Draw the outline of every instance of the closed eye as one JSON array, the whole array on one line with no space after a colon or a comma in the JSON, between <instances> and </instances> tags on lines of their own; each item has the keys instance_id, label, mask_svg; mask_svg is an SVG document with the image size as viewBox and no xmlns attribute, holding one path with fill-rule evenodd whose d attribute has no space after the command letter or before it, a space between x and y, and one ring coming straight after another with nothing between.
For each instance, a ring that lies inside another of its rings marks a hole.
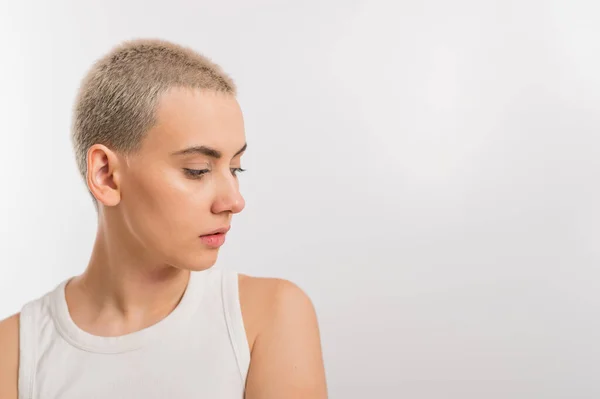
<instances>
[{"instance_id":1,"label":"closed eye","mask_svg":"<svg viewBox=\"0 0 600 399\"><path fill-rule=\"evenodd\" d=\"M211 171L208 169L203 169L199 170L197 169L183 168L184 172L190 177L196 179L200 179L202 176ZM247 170L240 167L236 168L230 168L231 174L237 177L238 173L244 172Z\"/></svg>"},{"instance_id":2,"label":"closed eye","mask_svg":"<svg viewBox=\"0 0 600 399\"><path fill-rule=\"evenodd\" d=\"M189 177L198 179L202 177L202 176L210 171L209 169L205 169L199 170L195 169L183 168L184 171Z\"/></svg>"}]
</instances>

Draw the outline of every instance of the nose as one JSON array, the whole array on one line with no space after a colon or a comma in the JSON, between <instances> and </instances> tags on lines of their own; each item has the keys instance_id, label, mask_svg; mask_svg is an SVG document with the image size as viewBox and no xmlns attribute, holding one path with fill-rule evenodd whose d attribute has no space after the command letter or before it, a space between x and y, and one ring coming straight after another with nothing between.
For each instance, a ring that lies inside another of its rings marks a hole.
<instances>
[{"instance_id":1,"label":"nose","mask_svg":"<svg viewBox=\"0 0 600 399\"><path fill-rule=\"evenodd\" d=\"M245 206L245 201L239 190L239 184L237 178L230 173L228 175L218 179L217 185L216 196L212 206L212 212L216 214L227 212L235 214L241 212Z\"/></svg>"}]
</instances>

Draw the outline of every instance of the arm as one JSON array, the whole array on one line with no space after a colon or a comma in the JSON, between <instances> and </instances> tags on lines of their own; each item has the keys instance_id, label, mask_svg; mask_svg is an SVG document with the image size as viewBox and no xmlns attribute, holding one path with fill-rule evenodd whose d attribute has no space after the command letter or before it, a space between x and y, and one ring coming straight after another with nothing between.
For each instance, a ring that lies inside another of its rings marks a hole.
<instances>
[{"instance_id":1,"label":"arm","mask_svg":"<svg viewBox=\"0 0 600 399\"><path fill-rule=\"evenodd\" d=\"M4 320L0 321L0 398L5 399L18 399L18 393L17 388L18 384L19 340L19 313Z\"/></svg>"},{"instance_id":2,"label":"arm","mask_svg":"<svg viewBox=\"0 0 600 399\"><path fill-rule=\"evenodd\" d=\"M246 308L246 314L260 315L251 319L250 333L255 330L251 348L251 358L246 385L246 399L276 399L283 398L322 399L327 398L327 390L318 323L313 304L307 295L298 287L289 281L277 279L261 279L249 278L255 282L247 282L240 286L240 294L242 299L248 298L241 305ZM247 286L255 285L253 289Z\"/></svg>"}]
</instances>

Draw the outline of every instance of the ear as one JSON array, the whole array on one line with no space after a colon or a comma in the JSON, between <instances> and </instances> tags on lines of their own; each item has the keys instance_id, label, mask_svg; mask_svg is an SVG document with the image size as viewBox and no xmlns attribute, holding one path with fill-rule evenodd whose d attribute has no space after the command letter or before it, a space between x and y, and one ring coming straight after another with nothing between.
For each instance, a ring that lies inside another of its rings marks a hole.
<instances>
[{"instance_id":1,"label":"ear","mask_svg":"<svg viewBox=\"0 0 600 399\"><path fill-rule=\"evenodd\" d=\"M89 189L97 200L105 206L116 206L120 201L120 166L119 159L116 153L104 145L99 144L95 144L88 149L87 156L87 184Z\"/></svg>"}]
</instances>

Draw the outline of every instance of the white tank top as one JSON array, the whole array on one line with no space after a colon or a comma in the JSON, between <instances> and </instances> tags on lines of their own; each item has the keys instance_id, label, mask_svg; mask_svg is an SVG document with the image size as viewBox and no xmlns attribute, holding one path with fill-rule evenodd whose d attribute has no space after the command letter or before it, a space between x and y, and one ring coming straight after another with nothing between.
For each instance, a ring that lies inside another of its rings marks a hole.
<instances>
[{"instance_id":1,"label":"white tank top","mask_svg":"<svg viewBox=\"0 0 600 399\"><path fill-rule=\"evenodd\" d=\"M250 353L242 318L238 287L238 276L236 272L212 268L201 272L192 272L187 288L179 304L168 316L156 324L140 331L117 337L101 337L92 335L78 328L70 317L64 293L65 281L52 291L24 306L20 316L19 399L106 399L159 398L196 399L201 398L242 399L250 360Z\"/></svg>"}]
</instances>

